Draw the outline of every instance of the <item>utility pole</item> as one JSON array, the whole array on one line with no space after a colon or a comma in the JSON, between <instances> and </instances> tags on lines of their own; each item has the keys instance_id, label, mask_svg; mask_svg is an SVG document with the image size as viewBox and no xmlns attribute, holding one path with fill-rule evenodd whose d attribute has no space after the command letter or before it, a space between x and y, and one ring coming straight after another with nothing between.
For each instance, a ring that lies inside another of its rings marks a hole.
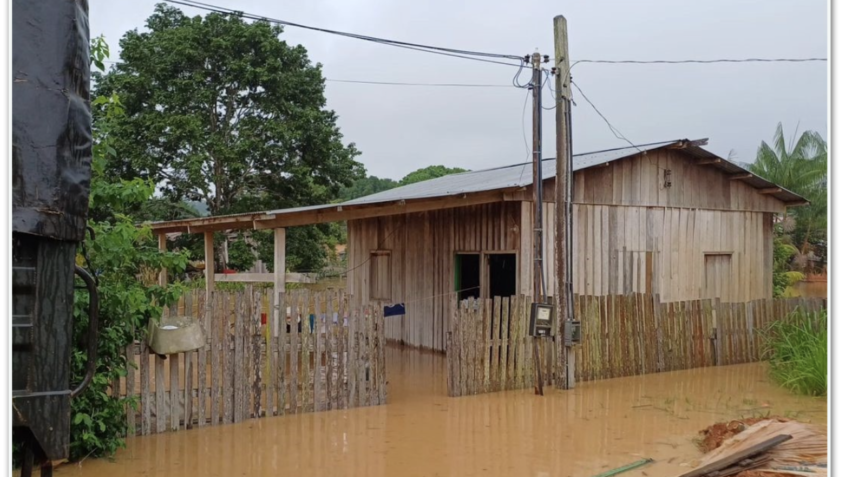
<instances>
[{"instance_id":1,"label":"utility pole","mask_svg":"<svg viewBox=\"0 0 848 477\"><path fill-rule=\"evenodd\" d=\"M547 294L546 286L544 282L543 263L543 195L542 152L542 87L541 55L537 52L532 55L532 65L533 71L531 84L533 89L533 133L532 138L533 146L533 169L534 217L534 301L538 303L544 302Z\"/></svg>"},{"instance_id":2,"label":"utility pole","mask_svg":"<svg viewBox=\"0 0 848 477\"><path fill-rule=\"evenodd\" d=\"M572 389L575 385L575 353L570 336L566 336L566 331L572 328L566 324L574 321L573 284L573 162L571 119L571 101L572 97L566 20L561 14L554 18L555 63L556 79L555 91L556 95L556 181L555 258L555 266L557 305L557 313L560 339L559 368L565 371L565 376L559 376L557 384L562 389Z\"/></svg>"},{"instance_id":3,"label":"utility pole","mask_svg":"<svg viewBox=\"0 0 848 477\"><path fill-rule=\"evenodd\" d=\"M545 303L547 292L545 282L543 262L543 185L542 162L542 84L541 55L537 52L532 55L533 121L533 184L535 213L534 222L534 303ZM535 391L537 395L543 395L543 384L538 336L533 337L534 344L533 349L536 374L536 387Z\"/></svg>"}]
</instances>

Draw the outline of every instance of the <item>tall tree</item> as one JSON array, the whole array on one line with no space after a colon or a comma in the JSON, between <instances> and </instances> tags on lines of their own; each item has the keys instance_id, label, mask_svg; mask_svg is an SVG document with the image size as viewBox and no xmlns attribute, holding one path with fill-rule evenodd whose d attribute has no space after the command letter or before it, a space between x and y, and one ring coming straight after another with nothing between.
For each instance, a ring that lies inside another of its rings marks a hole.
<instances>
[{"instance_id":1,"label":"tall tree","mask_svg":"<svg viewBox=\"0 0 848 477\"><path fill-rule=\"evenodd\" d=\"M827 228L827 142L815 131L805 131L796 140L793 136L788 142L781 123L777 125L772 147L763 141L758 150L756 160L751 167L751 171L775 183L804 197L810 201L810 205L791 209L783 218L789 217L793 223L790 234L794 245L802 256L806 256L809 252L814 252L822 258L826 258L827 248L826 238Z\"/></svg>"},{"instance_id":2,"label":"tall tree","mask_svg":"<svg viewBox=\"0 0 848 477\"><path fill-rule=\"evenodd\" d=\"M355 146L343 144L335 112L326 108L321 64L312 65L303 46L291 46L279 38L283 29L264 22L247 22L236 16L211 13L204 17L190 17L175 8L159 3L146 24L148 32L130 31L120 40L122 61L97 80L99 95L119 94L126 112L113 130L115 149L121 151L120 160L109 163L116 177L153 179L169 201L204 201L212 215L328 202L362 173Z\"/></svg>"}]
</instances>

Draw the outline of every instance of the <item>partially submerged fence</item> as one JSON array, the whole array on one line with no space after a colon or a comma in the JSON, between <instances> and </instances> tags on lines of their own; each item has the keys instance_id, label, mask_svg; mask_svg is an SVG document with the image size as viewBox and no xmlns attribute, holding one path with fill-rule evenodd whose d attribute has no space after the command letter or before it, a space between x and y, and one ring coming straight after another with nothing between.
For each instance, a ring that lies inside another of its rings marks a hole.
<instances>
[{"instance_id":1,"label":"partially submerged fence","mask_svg":"<svg viewBox=\"0 0 848 477\"><path fill-rule=\"evenodd\" d=\"M582 323L583 341L576 349L575 378L583 381L710 366L754 362L762 359L764 351L764 331L774 322L785 318L796 309L809 312L826 308L825 300L816 298L766 299L742 303L722 303L718 300L701 300L661 304L657 295L630 294L610 296L575 296L575 319ZM448 335L448 389L451 396L533 387L535 368L532 358L532 339L528 336L530 297L497 297L493 300L466 300L456 308ZM559 347L552 338L541 340L543 378L546 385L553 384L564 372L558 359Z\"/></svg>"},{"instance_id":2,"label":"partially submerged fence","mask_svg":"<svg viewBox=\"0 0 848 477\"><path fill-rule=\"evenodd\" d=\"M483 300L465 300L460 303L452 318L447 336L448 392L450 396L458 396L532 387L535 379L535 368L533 360L533 338L529 336L530 297L516 296ZM556 354L554 342L551 338L540 339L540 357L544 385L552 384L556 371Z\"/></svg>"},{"instance_id":3,"label":"partially submerged fence","mask_svg":"<svg viewBox=\"0 0 848 477\"><path fill-rule=\"evenodd\" d=\"M280 314L275 318L273 292L264 293L248 291L239 293L214 292L207 302L205 292L196 292L186 295L179 305L168 312L192 316L202 324L207 346L198 350L164 357L153 354L146 343L137 343L127 347L127 358L130 363L128 375L114 386L124 395L136 397L138 407L128 409L129 434L147 434L210 425L238 422L252 418L386 404L384 320L382 309L375 305L352 307L347 296L337 293L288 292L279 296Z\"/></svg>"}]
</instances>

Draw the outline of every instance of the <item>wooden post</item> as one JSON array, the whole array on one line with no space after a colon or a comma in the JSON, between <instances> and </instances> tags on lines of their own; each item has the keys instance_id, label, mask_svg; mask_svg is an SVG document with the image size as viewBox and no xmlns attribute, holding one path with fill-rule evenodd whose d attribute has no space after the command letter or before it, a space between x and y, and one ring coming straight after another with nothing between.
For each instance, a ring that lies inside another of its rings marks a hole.
<instances>
[{"instance_id":1,"label":"wooden post","mask_svg":"<svg viewBox=\"0 0 848 477\"><path fill-rule=\"evenodd\" d=\"M556 83L555 87L556 97L556 192L555 203L556 207L555 238L555 266L558 326L560 337L560 369L565 370L565 376L558 377L557 386L563 389L572 389L575 385L575 373L576 355L573 346L566 346L565 323L574 320L573 291L573 221L572 216L573 204L573 172L571 140L571 108L570 67L568 51L567 28L566 19L561 15L554 17L554 24Z\"/></svg>"},{"instance_id":2,"label":"wooden post","mask_svg":"<svg viewBox=\"0 0 848 477\"><path fill-rule=\"evenodd\" d=\"M205 258L206 299L209 299L215 288L215 279L214 236L214 232L210 231L204 232Z\"/></svg>"},{"instance_id":3,"label":"wooden post","mask_svg":"<svg viewBox=\"0 0 848 477\"><path fill-rule=\"evenodd\" d=\"M285 250L286 232L286 228L278 228L274 230L274 297L278 300L274 304L275 309L279 309L280 303L279 301L281 294L285 292L286 274L286 255ZM273 312L274 322L273 328L275 333L280 329L277 321L281 312ZM285 309L281 311L285 314Z\"/></svg>"},{"instance_id":4,"label":"wooden post","mask_svg":"<svg viewBox=\"0 0 848 477\"><path fill-rule=\"evenodd\" d=\"M158 235L158 246L159 250L163 252L167 251L167 239L166 234L163 233ZM159 274L159 285L163 287L167 286L168 277L167 270L168 269L162 268Z\"/></svg>"},{"instance_id":5,"label":"wooden post","mask_svg":"<svg viewBox=\"0 0 848 477\"><path fill-rule=\"evenodd\" d=\"M533 184L534 210L533 233L534 272L533 287L534 293L533 298L534 302L543 303L547 294L544 283L543 260L543 178L541 158L542 124L542 110L541 106L542 92L541 55L537 52L532 55L533 74L532 78L533 98L533 119L532 123L533 131L532 137L533 157Z\"/></svg>"}]
</instances>

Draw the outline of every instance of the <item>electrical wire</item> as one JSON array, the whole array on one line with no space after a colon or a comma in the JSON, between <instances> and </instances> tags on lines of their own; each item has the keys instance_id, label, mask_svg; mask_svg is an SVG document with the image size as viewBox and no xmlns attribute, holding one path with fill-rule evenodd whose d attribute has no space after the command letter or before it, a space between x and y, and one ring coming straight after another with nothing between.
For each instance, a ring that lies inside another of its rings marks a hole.
<instances>
[{"instance_id":1,"label":"electrical wire","mask_svg":"<svg viewBox=\"0 0 848 477\"><path fill-rule=\"evenodd\" d=\"M734 59L726 58L701 60L695 59L673 60L601 60L589 59L577 60L569 65L566 75L570 75L575 66L581 63L587 63L617 65L621 64L640 65L660 64L667 65L694 64L711 64L734 63L791 63L818 62L827 61L827 58L815 57L807 58L754 58Z\"/></svg>"},{"instance_id":2,"label":"electrical wire","mask_svg":"<svg viewBox=\"0 0 848 477\"><path fill-rule=\"evenodd\" d=\"M432 53L500 64L514 66L513 64L483 59L488 58L507 59L523 61L523 56L483 52L434 46L388 39L340 31L300 24L284 20L276 19L193 0L166 0L167 2L213 12L237 16L244 18L330 34L388 45Z\"/></svg>"},{"instance_id":3,"label":"electrical wire","mask_svg":"<svg viewBox=\"0 0 848 477\"><path fill-rule=\"evenodd\" d=\"M611 131L615 137L628 143L634 148L643 153L642 149L641 149L628 139L616 128L609 121L589 99L578 85L572 80L571 84L575 87L584 99L604 121L608 126Z\"/></svg>"},{"instance_id":4,"label":"electrical wire","mask_svg":"<svg viewBox=\"0 0 848 477\"><path fill-rule=\"evenodd\" d=\"M327 82L358 84L388 85L393 86L410 86L433 87L469 87L492 88L513 88L513 86L504 84L485 84L463 83L425 83L403 82L392 82L361 80L325 78L326 83ZM105 63L114 64L122 64L125 62L108 60L104 60Z\"/></svg>"},{"instance_id":5,"label":"electrical wire","mask_svg":"<svg viewBox=\"0 0 848 477\"><path fill-rule=\"evenodd\" d=\"M675 60L595 60L589 59L579 60L571 64L571 68L580 63L615 64L705 64L728 63L761 63L784 62L796 63L805 62L818 62L827 61L828 58L814 57L808 58L756 58L734 59L715 59L699 60L695 59Z\"/></svg>"},{"instance_id":6,"label":"electrical wire","mask_svg":"<svg viewBox=\"0 0 848 477\"><path fill-rule=\"evenodd\" d=\"M329 79L324 80L330 82L342 83L363 84L383 85L402 86L449 87L470 87L493 88L514 88L510 85L486 84L454 83L418 83L396 82L369 81L365 80L330 79Z\"/></svg>"},{"instance_id":7,"label":"electrical wire","mask_svg":"<svg viewBox=\"0 0 848 477\"><path fill-rule=\"evenodd\" d=\"M517 88L528 88L532 80L528 80L528 82L522 85L519 81L520 76L523 71L526 67L526 62L522 59L517 72L513 79L513 86Z\"/></svg>"}]
</instances>

